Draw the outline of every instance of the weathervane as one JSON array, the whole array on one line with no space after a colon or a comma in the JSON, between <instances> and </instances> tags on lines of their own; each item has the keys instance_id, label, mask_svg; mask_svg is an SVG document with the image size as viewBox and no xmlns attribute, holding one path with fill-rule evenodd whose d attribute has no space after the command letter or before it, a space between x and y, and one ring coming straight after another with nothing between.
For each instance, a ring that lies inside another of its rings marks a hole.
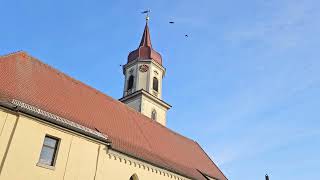
<instances>
[{"instance_id":1,"label":"weathervane","mask_svg":"<svg viewBox=\"0 0 320 180\"><path fill-rule=\"evenodd\" d=\"M148 25L149 18L150 20L149 13L151 13L151 10L149 9L142 11L141 14L145 14L146 16L146 22ZM177 23L176 22L172 20L168 22L170 23L169 24L173 25ZM185 34L185 36L184 34L185 38L189 38L189 34Z\"/></svg>"},{"instance_id":2,"label":"weathervane","mask_svg":"<svg viewBox=\"0 0 320 180\"><path fill-rule=\"evenodd\" d=\"M140 13L145 14L146 14L146 22L148 22L150 18L149 15L149 13L152 11L149 9L147 10L146 10Z\"/></svg>"}]
</instances>

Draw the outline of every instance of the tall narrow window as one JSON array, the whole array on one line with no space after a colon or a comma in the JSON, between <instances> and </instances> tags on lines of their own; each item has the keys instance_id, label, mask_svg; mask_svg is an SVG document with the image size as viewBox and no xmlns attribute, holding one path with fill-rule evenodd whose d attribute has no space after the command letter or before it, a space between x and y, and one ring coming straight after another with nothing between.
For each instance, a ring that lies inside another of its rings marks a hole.
<instances>
[{"instance_id":1,"label":"tall narrow window","mask_svg":"<svg viewBox=\"0 0 320 180\"><path fill-rule=\"evenodd\" d=\"M155 76L153 79L153 90L157 91L158 93L158 80Z\"/></svg>"},{"instance_id":2,"label":"tall narrow window","mask_svg":"<svg viewBox=\"0 0 320 180\"><path fill-rule=\"evenodd\" d=\"M157 114L156 110L152 110L151 114L151 118L152 120L156 120L157 118Z\"/></svg>"},{"instance_id":3,"label":"tall narrow window","mask_svg":"<svg viewBox=\"0 0 320 180\"><path fill-rule=\"evenodd\" d=\"M133 88L134 80L134 76L132 75L131 74L128 81L128 85L127 90L131 90Z\"/></svg>"},{"instance_id":4,"label":"tall narrow window","mask_svg":"<svg viewBox=\"0 0 320 180\"><path fill-rule=\"evenodd\" d=\"M55 164L55 160L57 155L57 151L59 142L59 139L54 137L48 136L46 134L44 141L41 152L39 162L41 164L49 166L54 166Z\"/></svg>"}]
</instances>

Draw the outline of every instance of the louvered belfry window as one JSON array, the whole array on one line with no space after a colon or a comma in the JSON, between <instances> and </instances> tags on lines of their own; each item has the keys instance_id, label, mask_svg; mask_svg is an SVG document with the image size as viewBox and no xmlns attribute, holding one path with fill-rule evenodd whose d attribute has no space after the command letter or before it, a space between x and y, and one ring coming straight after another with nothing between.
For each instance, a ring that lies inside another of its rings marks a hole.
<instances>
[{"instance_id":1,"label":"louvered belfry window","mask_svg":"<svg viewBox=\"0 0 320 180\"><path fill-rule=\"evenodd\" d=\"M158 93L158 80L155 76L153 79L153 90L157 91Z\"/></svg>"},{"instance_id":2,"label":"louvered belfry window","mask_svg":"<svg viewBox=\"0 0 320 180\"><path fill-rule=\"evenodd\" d=\"M127 90L131 90L133 88L134 80L134 76L132 75L129 77Z\"/></svg>"}]
</instances>

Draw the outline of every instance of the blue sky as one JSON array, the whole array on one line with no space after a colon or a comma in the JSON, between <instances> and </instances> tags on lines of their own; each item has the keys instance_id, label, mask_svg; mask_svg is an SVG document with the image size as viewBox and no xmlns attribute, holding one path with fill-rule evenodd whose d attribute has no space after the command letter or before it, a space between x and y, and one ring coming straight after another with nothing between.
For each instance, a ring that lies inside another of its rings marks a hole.
<instances>
[{"instance_id":1,"label":"blue sky","mask_svg":"<svg viewBox=\"0 0 320 180\"><path fill-rule=\"evenodd\" d=\"M252 0L234 1L200 0L196 1L186 0L139 1L69 0L0 0L0 54L6 54L15 51L24 50L48 64L88 84L117 99L122 96L123 76L119 65L126 63L127 54L138 46L144 26L144 17L139 12L147 8L152 10L150 25L153 47L162 54L167 73L164 82L164 100L173 106L168 115L168 124L169 128L198 141L230 180L252 180L263 179L265 173L270 174L270 180L283 180L318 179L320 168L320 123L319 119L320 111L320 59L320 3L316 0ZM171 20L176 21L174 25L168 24ZM184 34L189 34L189 38L185 38Z\"/></svg>"}]
</instances>

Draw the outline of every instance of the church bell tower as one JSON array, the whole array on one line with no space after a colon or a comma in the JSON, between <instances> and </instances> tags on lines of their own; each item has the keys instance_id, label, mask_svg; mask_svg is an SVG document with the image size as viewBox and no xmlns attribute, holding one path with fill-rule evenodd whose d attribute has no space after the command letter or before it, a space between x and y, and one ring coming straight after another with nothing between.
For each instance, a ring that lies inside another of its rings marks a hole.
<instances>
[{"instance_id":1,"label":"church bell tower","mask_svg":"<svg viewBox=\"0 0 320 180\"><path fill-rule=\"evenodd\" d=\"M120 101L126 104L130 107L150 118L165 126L166 126L166 112L172 107L162 100L162 81L165 74L165 69L162 65L162 59L161 55L152 48L151 40L150 35L148 24L149 17L147 15L146 23L140 44L138 48L129 54L127 63L123 67L123 73L125 77L123 96Z\"/></svg>"}]
</instances>

